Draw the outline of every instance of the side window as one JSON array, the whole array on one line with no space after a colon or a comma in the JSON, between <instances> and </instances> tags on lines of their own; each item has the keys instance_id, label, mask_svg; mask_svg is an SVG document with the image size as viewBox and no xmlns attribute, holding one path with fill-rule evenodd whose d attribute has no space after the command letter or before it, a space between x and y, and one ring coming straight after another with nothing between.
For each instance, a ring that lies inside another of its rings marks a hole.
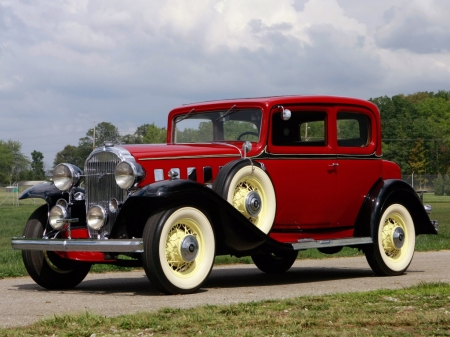
<instances>
[{"instance_id":1,"label":"side window","mask_svg":"<svg viewBox=\"0 0 450 337\"><path fill-rule=\"evenodd\" d=\"M347 147L364 147L369 144L371 135L370 134L371 127L370 122L370 118L364 114L344 112L337 113L337 128L338 146Z\"/></svg>"},{"instance_id":2,"label":"side window","mask_svg":"<svg viewBox=\"0 0 450 337\"><path fill-rule=\"evenodd\" d=\"M279 113L273 114L272 121L272 141L273 145L282 146L327 146L326 131L326 112L314 111L309 112L305 111L292 111L292 115L290 119L286 121L283 121Z\"/></svg>"}]
</instances>

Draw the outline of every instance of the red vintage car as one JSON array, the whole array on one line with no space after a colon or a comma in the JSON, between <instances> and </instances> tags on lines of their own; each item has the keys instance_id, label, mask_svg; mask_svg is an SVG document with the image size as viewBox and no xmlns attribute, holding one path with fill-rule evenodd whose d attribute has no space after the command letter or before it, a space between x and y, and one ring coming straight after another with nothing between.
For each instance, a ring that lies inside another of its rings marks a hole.
<instances>
[{"instance_id":1,"label":"red vintage car","mask_svg":"<svg viewBox=\"0 0 450 337\"><path fill-rule=\"evenodd\" d=\"M85 162L84 171L68 162L54 168L53 182L34 187L24 192L21 198L43 198L47 204L37 209L27 223L22 237L12 239L12 248L23 250L23 261L31 277L40 285L49 289L73 288L84 279L93 263L105 263L126 266L143 266L152 284L162 292L173 294L194 292L200 288L212 269L215 255L251 256L257 267L266 273L283 273L292 266L299 250L315 248L326 254L336 253L347 246L363 250L372 269L377 275L398 275L404 273L412 260L417 234L437 234L437 223L431 221L418 196L411 186L401 180L400 168L393 162L382 160L380 115L376 106L364 100L339 97L284 96L247 99L226 100L185 105L171 111L168 118L167 144L119 145L106 143L92 152Z\"/></svg>"}]
</instances>

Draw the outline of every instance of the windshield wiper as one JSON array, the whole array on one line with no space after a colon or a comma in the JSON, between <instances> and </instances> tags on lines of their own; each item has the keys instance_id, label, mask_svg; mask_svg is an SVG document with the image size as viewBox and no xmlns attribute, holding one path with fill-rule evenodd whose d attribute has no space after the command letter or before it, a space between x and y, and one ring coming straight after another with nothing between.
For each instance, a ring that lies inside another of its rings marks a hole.
<instances>
[{"instance_id":1,"label":"windshield wiper","mask_svg":"<svg viewBox=\"0 0 450 337\"><path fill-rule=\"evenodd\" d=\"M215 119L215 121L219 121L218 120L230 115L238 111L238 110L233 111L236 106L237 105L233 105L232 107L221 116L219 118Z\"/></svg>"},{"instance_id":2,"label":"windshield wiper","mask_svg":"<svg viewBox=\"0 0 450 337\"><path fill-rule=\"evenodd\" d=\"M190 110L187 114L180 118L175 121L175 123L178 123L184 120L185 119L189 118L195 110L195 108L192 108L192 110Z\"/></svg>"}]
</instances>

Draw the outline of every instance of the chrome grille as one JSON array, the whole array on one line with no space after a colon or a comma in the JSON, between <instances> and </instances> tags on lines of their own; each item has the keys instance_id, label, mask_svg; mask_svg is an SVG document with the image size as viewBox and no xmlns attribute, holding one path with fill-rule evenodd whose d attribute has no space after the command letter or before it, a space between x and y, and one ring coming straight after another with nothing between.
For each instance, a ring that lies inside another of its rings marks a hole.
<instances>
[{"instance_id":1,"label":"chrome grille","mask_svg":"<svg viewBox=\"0 0 450 337\"><path fill-rule=\"evenodd\" d=\"M104 148L103 150L99 149L95 150L86 161L84 170L85 176L86 202L86 213L93 205L98 205L104 208L108 215L108 221L106 225L99 230L93 230L89 228L89 234L91 238L97 238L99 235L103 237L106 233L110 233L115 221L117 217L117 213L111 213L109 209L109 202L113 197L122 203L126 197L126 191L122 190L116 183L114 175L115 169L117 164L122 161L120 150L113 148Z\"/></svg>"}]
</instances>

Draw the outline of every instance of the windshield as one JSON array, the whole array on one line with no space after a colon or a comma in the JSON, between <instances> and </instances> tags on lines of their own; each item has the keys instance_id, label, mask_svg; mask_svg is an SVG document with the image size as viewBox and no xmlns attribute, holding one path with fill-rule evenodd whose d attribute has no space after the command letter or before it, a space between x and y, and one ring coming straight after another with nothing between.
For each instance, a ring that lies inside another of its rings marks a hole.
<instances>
[{"instance_id":1,"label":"windshield","mask_svg":"<svg viewBox=\"0 0 450 337\"><path fill-rule=\"evenodd\" d=\"M197 113L193 111L184 115L180 115L175 118L175 126L174 143L180 143L204 142L221 141L245 141L258 142L260 135L261 121L262 113L260 109L242 109L233 108L225 110Z\"/></svg>"}]
</instances>

